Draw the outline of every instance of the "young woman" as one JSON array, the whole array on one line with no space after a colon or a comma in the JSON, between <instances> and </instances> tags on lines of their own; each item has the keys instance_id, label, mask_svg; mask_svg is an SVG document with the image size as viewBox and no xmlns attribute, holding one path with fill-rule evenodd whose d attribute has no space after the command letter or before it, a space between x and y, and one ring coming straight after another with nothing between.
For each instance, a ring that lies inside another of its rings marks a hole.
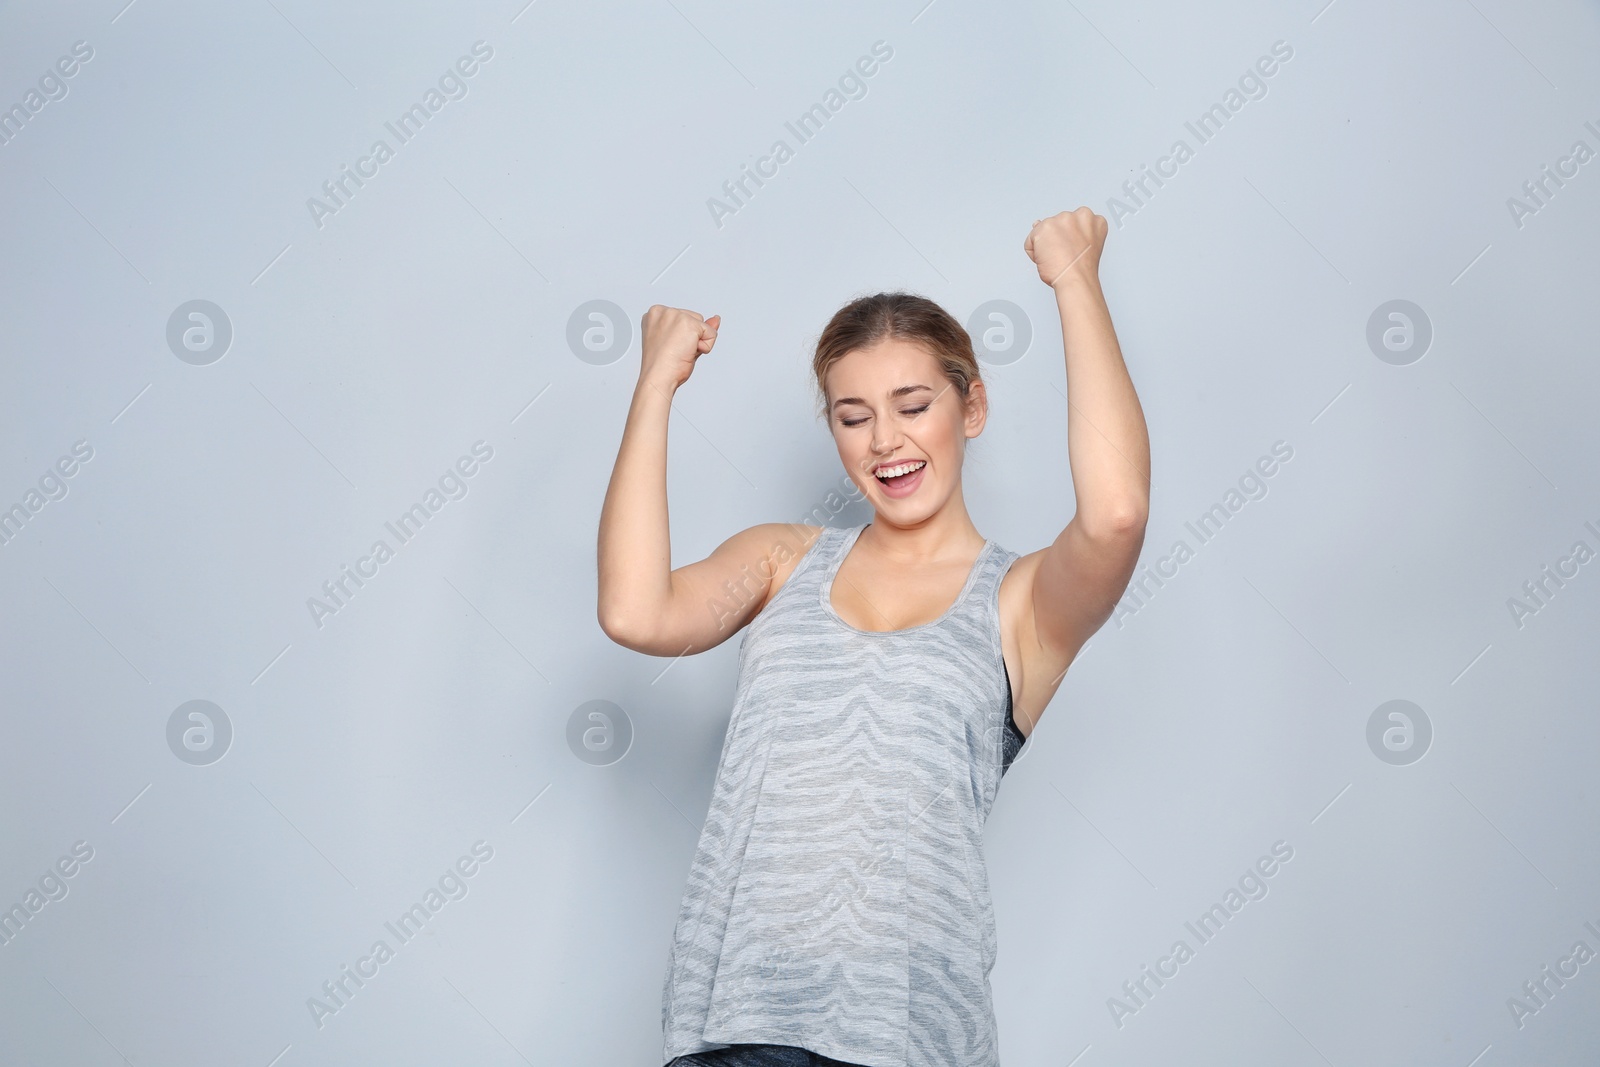
<instances>
[{"instance_id":1,"label":"young woman","mask_svg":"<svg viewBox=\"0 0 1600 1067\"><path fill-rule=\"evenodd\" d=\"M998 950L981 835L1000 781L1084 642L1107 620L1137 563L1148 508L1149 450L1145 424L1097 278L1107 221L1083 206L1034 223L1023 247L1055 294L1063 330L1069 400L1067 442L1076 511L1051 545L1023 556L982 537L966 511L961 484L965 442L984 430L988 399L966 330L930 300L900 292L862 298L838 311L821 335L814 360L816 382L840 461L874 508L873 521L851 529L767 522L735 534L701 561L672 569L666 493L666 446L671 397L715 343L720 317L653 305L643 317L641 371L599 525L598 617L605 634L625 647L664 658L709 650L744 628L736 693L712 796L674 933L663 991L663 1059L676 1067L996 1067L999 1047L988 979ZM1032 505L1065 512L1060 450L1044 442L1022 457Z\"/></svg>"}]
</instances>

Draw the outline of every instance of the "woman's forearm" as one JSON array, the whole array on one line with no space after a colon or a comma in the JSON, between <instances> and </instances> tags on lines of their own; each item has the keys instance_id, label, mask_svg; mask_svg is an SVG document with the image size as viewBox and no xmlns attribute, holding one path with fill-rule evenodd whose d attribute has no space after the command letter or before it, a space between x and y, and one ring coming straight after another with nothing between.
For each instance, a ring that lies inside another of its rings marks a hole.
<instances>
[{"instance_id":1,"label":"woman's forearm","mask_svg":"<svg viewBox=\"0 0 1600 1067\"><path fill-rule=\"evenodd\" d=\"M1150 449L1146 424L1138 397L1124 362L1098 276L1070 270L1053 285L1061 317L1067 372L1069 460L1080 526L1091 531L1111 531L1132 520L1143 520L1148 510L1150 479Z\"/></svg>"},{"instance_id":2,"label":"woman's forearm","mask_svg":"<svg viewBox=\"0 0 1600 1067\"><path fill-rule=\"evenodd\" d=\"M641 378L635 389L621 443L601 513L598 541L598 613L601 626L610 636L640 635L652 619L660 618L671 597L671 559L666 479L668 429L674 385Z\"/></svg>"}]
</instances>

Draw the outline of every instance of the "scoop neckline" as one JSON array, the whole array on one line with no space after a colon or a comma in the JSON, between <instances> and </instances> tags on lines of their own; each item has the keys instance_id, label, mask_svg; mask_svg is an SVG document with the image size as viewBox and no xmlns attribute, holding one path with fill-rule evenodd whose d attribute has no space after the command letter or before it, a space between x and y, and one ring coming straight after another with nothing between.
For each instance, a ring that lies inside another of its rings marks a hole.
<instances>
[{"instance_id":1,"label":"scoop neckline","mask_svg":"<svg viewBox=\"0 0 1600 1067\"><path fill-rule=\"evenodd\" d=\"M831 593L835 578L850 550L870 523L865 523L846 536L836 548L819 591L819 598L822 609L839 625L854 633L876 637L900 636L927 630L944 622L962 606L976 582L982 565L995 546L993 541L987 538L972 566L965 582L954 601L939 617L929 622L906 628L885 631L863 630L845 621L834 608L831 602Z\"/></svg>"}]
</instances>

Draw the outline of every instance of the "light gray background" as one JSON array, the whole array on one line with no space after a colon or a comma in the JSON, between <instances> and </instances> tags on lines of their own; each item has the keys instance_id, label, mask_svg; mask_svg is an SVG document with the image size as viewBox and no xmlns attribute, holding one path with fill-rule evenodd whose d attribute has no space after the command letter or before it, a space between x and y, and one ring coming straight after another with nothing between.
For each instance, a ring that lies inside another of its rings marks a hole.
<instances>
[{"instance_id":1,"label":"light gray background","mask_svg":"<svg viewBox=\"0 0 1600 1067\"><path fill-rule=\"evenodd\" d=\"M0 907L20 902L80 840L94 854L0 951L0 1060L7 1064L657 1064L666 951L732 702L738 640L674 663L612 645L595 623L594 533L638 366L638 317L654 302L724 315L719 344L676 398L669 459L674 564L695 561L740 527L827 511L837 526L871 517L828 500L844 475L809 393L808 349L833 310L857 294L904 287L932 297L964 321L986 300L1012 300L1032 321L1030 350L989 367L992 421L969 455L964 491L981 532L1020 553L1045 547L1072 515L1059 318L1020 245L1033 219L1085 203L1100 213L1281 39L1294 56L1106 242L1104 288L1151 429L1155 484L1141 574L1184 538L1196 555L1091 640L1001 791L986 832L1001 950L992 976L1005 1064L1570 1065L1600 1055L1600 959L1518 1026L1507 1001L1600 927L1595 705L1600 563L1588 562L1519 626L1507 602L1600 526L1594 304L1600 161L1590 161L1519 227L1506 201L1600 126L1600 18L1594 4L1483 0L985 5L480 2L397 6L99 0L0 6L0 105L16 104L79 39L95 54L0 150L0 299L4 360L0 505L29 513L0 554L4 658ZM305 204L480 39L494 57L321 228ZM706 204L881 39L894 55L735 215L716 226ZM481 440L494 456L320 628L306 605ZM221 306L235 335L221 360L193 366L166 344L168 316L195 298ZM1422 307L1434 337L1420 361L1391 365L1367 345L1368 317L1394 298ZM234 731L223 759L196 767L168 747L168 718L191 699L219 705ZM1391 766L1368 745L1368 719L1390 699L1414 701L1434 731L1421 760ZM589 300L613 300L632 321L631 345L602 366L567 345L568 317ZM1185 930L1279 840L1295 853L1208 945ZM494 853L408 944L385 930L479 840ZM1278 440L1294 453L1203 547L1184 525L1222 502ZM610 700L632 739L593 765L567 740L576 712ZM396 953L319 1028L307 1002L383 937ZM1120 1027L1107 1003L1182 938L1196 955ZM81 440L94 455L58 484L46 475ZM29 512L40 479L67 494Z\"/></svg>"}]
</instances>

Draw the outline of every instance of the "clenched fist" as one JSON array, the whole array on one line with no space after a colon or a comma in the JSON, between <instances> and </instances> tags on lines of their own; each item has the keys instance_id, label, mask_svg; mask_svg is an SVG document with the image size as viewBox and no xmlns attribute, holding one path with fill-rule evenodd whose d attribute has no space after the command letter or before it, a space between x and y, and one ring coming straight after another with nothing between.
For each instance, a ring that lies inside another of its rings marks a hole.
<instances>
[{"instance_id":1,"label":"clenched fist","mask_svg":"<svg viewBox=\"0 0 1600 1067\"><path fill-rule=\"evenodd\" d=\"M659 304L650 306L643 317L641 348L642 352L640 378L668 391L674 390L688 380L699 356L709 352L715 343L720 322L720 314L704 320L699 313L684 309L667 307Z\"/></svg>"},{"instance_id":2,"label":"clenched fist","mask_svg":"<svg viewBox=\"0 0 1600 1067\"><path fill-rule=\"evenodd\" d=\"M1037 266L1041 280L1054 288L1058 283L1078 278L1098 280L1098 263L1108 231L1108 221L1085 205L1073 211L1065 211L1035 222L1024 243L1024 250Z\"/></svg>"}]
</instances>

